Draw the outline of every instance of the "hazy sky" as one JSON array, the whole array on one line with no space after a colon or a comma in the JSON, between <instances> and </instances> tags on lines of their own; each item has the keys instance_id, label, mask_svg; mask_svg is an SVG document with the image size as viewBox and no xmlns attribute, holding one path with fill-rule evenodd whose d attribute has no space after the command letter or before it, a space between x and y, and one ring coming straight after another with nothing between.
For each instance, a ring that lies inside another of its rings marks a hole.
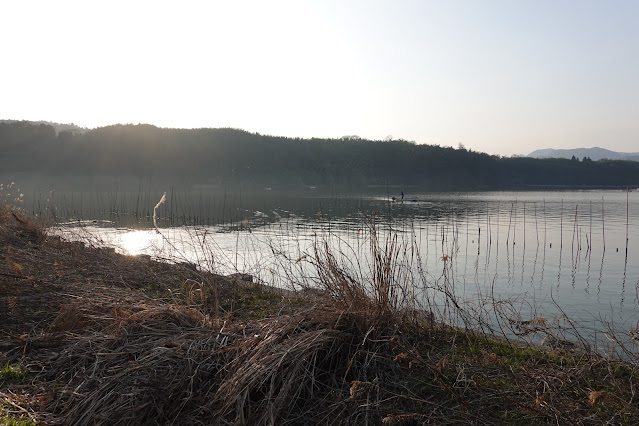
<instances>
[{"instance_id":1,"label":"hazy sky","mask_svg":"<svg viewBox=\"0 0 639 426\"><path fill-rule=\"evenodd\" d=\"M45 120L93 127L117 123L149 123L164 127L234 127L264 134L307 137L340 137L349 134L379 140L389 135L422 143L459 146L494 154L526 154L537 148L569 148L599 146L618 151L639 151L639 1L519 1L513 0L365 1L107 1L2 1L0 82L0 118Z\"/></svg>"}]
</instances>

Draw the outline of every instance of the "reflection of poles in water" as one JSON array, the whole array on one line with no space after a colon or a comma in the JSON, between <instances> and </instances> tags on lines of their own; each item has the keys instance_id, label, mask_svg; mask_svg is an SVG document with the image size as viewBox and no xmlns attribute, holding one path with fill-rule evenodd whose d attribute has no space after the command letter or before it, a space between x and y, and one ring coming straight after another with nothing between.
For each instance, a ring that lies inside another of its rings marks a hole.
<instances>
[{"instance_id":1,"label":"reflection of poles in water","mask_svg":"<svg viewBox=\"0 0 639 426\"><path fill-rule=\"evenodd\" d=\"M557 287L559 288L561 280L561 270L563 247L563 199L561 200L560 215L560 249L558 265L557 282Z\"/></svg>"},{"instance_id":2,"label":"reflection of poles in water","mask_svg":"<svg viewBox=\"0 0 639 426\"><path fill-rule=\"evenodd\" d=\"M508 233L506 236L506 244L507 246L510 239L510 225L512 224L513 220L513 206L516 204L514 203L510 203L510 215L508 218Z\"/></svg>"},{"instance_id":3,"label":"reflection of poles in water","mask_svg":"<svg viewBox=\"0 0 639 426\"><path fill-rule=\"evenodd\" d=\"M589 218L590 222L589 229L590 238L589 239L587 234L586 236L586 244L588 244L588 249L586 252L586 256L590 256L592 253L592 200L590 200L590 211Z\"/></svg>"},{"instance_id":4,"label":"reflection of poles in water","mask_svg":"<svg viewBox=\"0 0 639 426\"><path fill-rule=\"evenodd\" d=\"M626 262L627 264L628 250L629 236L628 232L629 224L629 190L627 187L627 198L626 209L627 213L626 220L626 243L625 250Z\"/></svg>"},{"instance_id":5,"label":"reflection of poles in water","mask_svg":"<svg viewBox=\"0 0 639 426\"><path fill-rule=\"evenodd\" d=\"M486 245L486 259L484 271L485 275L487 273L491 255L492 249L492 230L490 216L490 209L487 201L486 206L486 228L487 232Z\"/></svg>"},{"instance_id":6,"label":"reflection of poles in water","mask_svg":"<svg viewBox=\"0 0 639 426\"><path fill-rule=\"evenodd\" d=\"M538 221L536 209L536 201L534 204L534 212L535 222L536 236L537 246L539 246L539 236Z\"/></svg>"},{"instance_id":7,"label":"reflection of poles in water","mask_svg":"<svg viewBox=\"0 0 639 426\"><path fill-rule=\"evenodd\" d=\"M513 213L514 203L511 203L511 208L509 214L509 221L507 233L506 249L507 251L506 255L507 261L507 273L508 281L510 284L511 280L511 275L510 252L510 243L509 245L511 227L512 223L512 217Z\"/></svg>"},{"instance_id":8,"label":"reflection of poles in water","mask_svg":"<svg viewBox=\"0 0 639 426\"><path fill-rule=\"evenodd\" d=\"M512 279L511 272L510 252L510 246L507 242L506 246L506 250L508 251L506 253L507 269L508 284L512 283L513 277Z\"/></svg>"},{"instance_id":9,"label":"reflection of poles in water","mask_svg":"<svg viewBox=\"0 0 639 426\"><path fill-rule=\"evenodd\" d=\"M464 273L464 277L466 277L467 272L467 268L469 257L468 258L469 238L469 224L471 215L470 214L469 204L468 200L468 196L467 195L466 204L465 218L466 226L466 237L465 252Z\"/></svg>"},{"instance_id":10,"label":"reflection of poles in water","mask_svg":"<svg viewBox=\"0 0 639 426\"><path fill-rule=\"evenodd\" d=\"M498 200L497 218L497 222L496 249L496 256L498 259L499 251L499 243L500 223L500 203Z\"/></svg>"},{"instance_id":11,"label":"reflection of poles in water","mask_svg":"<svg viewBox=\"0 0 639 426\"><path fill-rule=\"evenodd\" d=\"M578 227L577 223L577 219L578 205L575 205L575 219L572 223L572 244L571 249L573 254L574 254L575 248L575 238L577 231L577 227ZM577 246L579 246L579 242L577 242ZM579 249L576 250L579 251Z\"/></svg>"},{"instance_id":12,"label":"reflection of poles in water","mask_svg":"<svg viewBox=\"0 0 639 426\"><path fill-rule=\"evenodd\" d=\"M546 215L547 217L546 210L546 206L545 199L544 197L543 202L544 228L544 248L546 244L547 230L547 224Z\"/></svg>"},{"instance_id":13,"label":"reflection of poles in water","mask_svg":"<svg viewBox=\"0 0 639 426\"><path fill-rule=\"evenodd\" d=\"M435 253L435 257L438 258L439 258L438 249L438 224L436 221L435 225L434 236L433 243L434 241Z\"/></svg>"},{"instance_id":14,"label":"reflection of poles in water","mask_svg":"<svg viewBox=\"0 0 639 426\"><path fill-rule=\"evenodd\" d=\"M429 232L430 216L430 212L429 210L427 214L426 231L426 260L424 263L424 269L426 274L428 274L428 270L429 248Z\"/></svg>"},{"instance_id":15,"label":"reflection of poles in water","mask_svg":"<svg viewBox=\"0 0 639 426\"><path fill-rule=\"evenodd\" d=\"M488 201L485 208L486 210L486 222L487 240L486 238L487 249L488 249L491 242L492 238L490 226L489 210Z\"/></svg>"},{"instance_id":16,"label":"reflection of poles in water","mask_svg":"<svg viewBox=\"0 0 639 426\"><path fill-rule=\"evenodd\" d=\"M575 207L575 215L573 225L573 234L571 248L572 270L572 284L573 288L575 287L576 277L576 273L578 265L580 248L579 244L578 227L578 204ZM577 252L575 256L575 237L577 237Z\"/></svg>"},{"instance_id":17,"label":"reflection of poles in water","mask_svg":"<svg viewBox=\"0 0 639 426\"><path fill-rule=\"evenodd\" d=\"M622 290L620 304L620 308L623 309L624 300L625 296L625 287L627 276L627 265L628 257L626 256L625 258L623 275L622 284Z\"/></svg>"},{"instance_id":18,"label":"reflection of poles in water","mask_svg":"<svg viewBox=\"0 0 639 426\"><path fill-rule=\"evenodd\" d=\"M543 200L543 212L544 224L543 245L543 254L541 270L540 287L543 285L545 268L546 247L547 243L546 236L547 238L546 229L546 210L545 197Z\"/></svg>"},{"instance_id":19,"label":"reflection of poles in water","mask_svg":"<svg viewBox=\"0 0 639 426\"><path fill-rule=\"evenodd\" d=\"M563 199L561 200L560 215L560 253L561 255L561 250L563 246Z\"/></svg>"},{"instance_id":20,"label":"reflection of poles in water","mask_svg":"<svg viewBox=\"0 0 639 426\"><path fill-rule=\"evenodd\" d=\"M539 245L538 234L537 235L537 243L533 265L533 271L531 277L531 284L535 283L534 282L534 278L536 271L536 267L538 256L539 249ZM535 206L535 222L537 225L536 207L536 203Z\"/></svg>"},{"instance_id":21,"label":"reflection of poles in water","mask_svg":"<svg viewBox=\"0 0 639 426\"><path fill-rule=\"evenodd\" d=\"M580 246L578 230L579 230L578 219L578 205L576 205L575 208L575 214L573 226L573 246L575 241L575 237L576 237L577 243L577 252L581 251L580 250Z\"/></svg>"},{"instance_id":22,"label":"reflection of poles in water","mask_svg":"<svg viewBox=\"0 0 639 426\"><path fill-rule=\"evenodd\" d=\"M603 270L605 254L605 244L602 251L602 255L601 264L599 278L597 293L598 299L597 299L599 303L599 297L601 290L602 280L603 274Z\"/></svg>"},{"instance_id":23,"label":"reflection of poles in water","mask_svg":"<svg viewBox=\"0 0 639 426\"><path fill-rule=\"evenodd\" d=\"M480 222L481 216L480 211L478 206L477 216L478 236L477 253L478 257L480 253L481 241L481 229Z\"/></svg>"},{"instance_id":24,"label":"reflection of poles in water","mask_svg":"<svg viewBox=\"0 0 639 426\"><path fill-rule=\"evenodd\" d=\"M522 256L521 275L521 286L523 286L524 277L525 263L525 255L526 251L525 238L525 224L524 227L524 242L522 252ZM524 220L524 225L525 223L525 218ZM525 208L524 206L524 210L525 212ZM524 205L525 207L525 202ZM514 249L513 252L514 254Z\"/></svg>"},{"instance_id":25,"label":"reflection of poles in water","mask_svg":"<svg viewBox=\"0 0 639 426\"><path fill-rule=\"evenodd\" d=\"M517 220L516 222L517 216L517 201L516 199L514 207L513 226L513 246L515 245L516 241L515 242L516 238ZM513 256L514 254L514 246L513 248Z\"/></svg>"},{"instance_id":26,"label":"reflection of poles in water","mask_svg":"<svg viewBox=\"0 0 639 426\"><path fill-rule=\"evenodd\" d=\"M475 282L476 283L478 283L478 277L479 263L481 244L481 229L480 225L481 217L481 211L479 203L477 206L477 227L478 231L477 246L477 256L474 262Z\"/></svg>"},{"instance_id":27,"label":"reflection of poles in water","mask_svg":"<svg viewBox=\"0 0 639 426\"><path fill-rule=\"evenodd\" d=\"M620 304L621 309L623 309L625 287L627 276L628 249L629 235L628 237L629 215L629 190L627 187L626 213L627 211L626 222L626 240L625 255L624 268L622 284L622 294Z\"/></svg>"},{"instance_id":28,"label":"reflection of poles in water","mask_svg":"<svg viewBox=\"0 0 639 426\"><path fill-rule=\"evenodd\" d=\"M512 253L512 266L513 270L512 273L512 282L514 283L515 270L516 266L515 259L516 259L515 248L516 242L517 220L517 215L518 203L516 199L515 202L513 212L513 230Z\"/></svg>"},{"instance_id":29,"label":"reflection of poles in water","mask_svg":"<svg viewBox=\"0 0 639 426\"><path fill-rule=\"evenodd\" d=\"M486 256L486 260L484 272L487 273L488 267L490 261L492 250L492 233L491 229L489 216L487 214L487 219L488 225L487 223L488 235L487 241Z\"/></svg>"},{"instance_id":30,"label":"reflection of poles in water","mask_svg":"<svg viewBox=\"0 0 639 426\"><path fill-rule=\"evenodd\" d=\"M590 283L589 282L590 278L591 258L591 253L590 249L589 249L585 257L586 260L586 257L588 262L587 265L586 284L585 290L588 294L589 292L589 287Z\"/></svg>"},{"instance_id":31,"label":"reflection of poles in water","mask_svg":"<svg viewBox=\"0 0 639 426\"><path fill-rule=\"evenodd\" d=\"M561 274L562 254L562 250L560 246L559 260L558 264L557 283L557 287L559 287L560 286Z\"/></svg>"},{"instance_id":32,"label":"reflection of poles in water","mask_svg":"<svg viewBox=\"0 0 639 426\"><path fill-rule=\"evenodd\" d=\"M526 203L524 200L523 205L523 248L525 252L526 242Z\"/></svg>"},{"instance_id":33,"label":"reflection of poles in water","mask_svg":"<svg viewBox=\"0 0 639 426\"><path fill-rule=\"evenodd\" d=\"M497 223L496 244L495 266L495 273L493 281L493 284L496 280L498 275L499 251L499 242L500 214L500 202L498 202L497 215ZM638 287L639 289L639 284Z\"/></svg>"},{"instance_id":34,"label":"reflection of poles in water","mask_svg":"<svg viewBox=\"0 0 639 426\"><path fill-rule=\"evenodd\" d=\"M605 252L605 230L604 211L604 199L602 195L602 215L601 213L602 221L602 232L603 248L604 254Z\"/></svg>"}]
</instances>

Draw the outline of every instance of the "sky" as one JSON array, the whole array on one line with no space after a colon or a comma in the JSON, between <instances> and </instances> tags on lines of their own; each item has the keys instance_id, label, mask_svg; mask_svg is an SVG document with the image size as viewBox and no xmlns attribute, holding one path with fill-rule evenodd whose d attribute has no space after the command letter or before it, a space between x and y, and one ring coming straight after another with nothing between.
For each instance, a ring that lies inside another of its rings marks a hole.
<instances>
[{"instance_id":1,"label":"sky","mask_svg":"<svg viewBox=\"0 0 639 426\"><path fill-rule=\"evenodd\" d=\"M462 0L416 1L400 0L188 1L135 0L85 1L2 1L0 83L0 119L37 120L72 123L90 128L118 123L144 123L176 128L229 127L278 136L333 138L351 135L378 140L391 136L421 143L467 148L496 155L526 154L540 148L572 148L597 146L621 152L639 152L639 1L543 0Z\"/></svg>"}]
</instances>

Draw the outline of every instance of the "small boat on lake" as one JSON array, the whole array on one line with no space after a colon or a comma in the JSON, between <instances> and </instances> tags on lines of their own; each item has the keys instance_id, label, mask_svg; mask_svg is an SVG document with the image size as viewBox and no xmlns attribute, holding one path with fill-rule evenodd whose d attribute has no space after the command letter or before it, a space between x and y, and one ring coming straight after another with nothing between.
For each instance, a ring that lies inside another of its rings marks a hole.
<instances>
[{"instance_id":1,"label":"small boat on lake","mask_svg":"<svg viewBox=\"0 0 639 426\"><path fill-rule=\"evenodd\" d=\"M391 199L391 202L417 202L419 198L415 197L404 197L402 198L393 196Z\"/></svg>"}]
</instances>

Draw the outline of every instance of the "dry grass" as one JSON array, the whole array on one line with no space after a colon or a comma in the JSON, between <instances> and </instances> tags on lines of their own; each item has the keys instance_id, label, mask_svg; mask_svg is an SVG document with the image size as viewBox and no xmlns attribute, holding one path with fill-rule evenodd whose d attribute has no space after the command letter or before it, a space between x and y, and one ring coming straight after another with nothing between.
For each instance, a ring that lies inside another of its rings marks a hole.
<instances>
[{"instance_id":1,"label":"dry grass","mask_svg":"<svg viewBox=\"0 0 639 426\"><path fill-rule=\"evenodd\" d=\"M45 228L46 224L38 220L31 217L22 210L18 208L3 204L0 208L0 239L10 243L21 243L25 244L32 243L32 244L40 242L46 237Z\"/></svg>"},{"instance_id":2,"label":"dry grass","mask_svg":"<svg viewBox=\"0 0 639 426\"><path fill-rule=\"evenodd\" d=\"M50 424L218 424L222 425L337 424L584 424L632 424L639 416L636 394L639 378L634 365L567 350L544 351L438 323L411 310L411 280L407 274L409 250L391 238L381 245L378 238L371 241L371 264L354 272L326 247L318 247L311 259L323 290L312 301L291 305L284 296L271 294L212 275L206 277L192 269L117 255L111 251L88 248L26 231L29 226L4 213L1 239L8 262L0 263L0 303L5 312L0 317L3 334L0 362L20 363L28 372L23 381L0 385L0 394L14 412ZM219 303L211 305L210 281L217 279ZM545 322L519 322L520 327L546 327Z\"/></svg>"},{"instance_id":3,"label":"dry grass","mask_svg":"<svg viewBox=\"0 0 639 426\"><path fill-rule=\"evenodd\" d=\"M331 310L311 310L249 323L213 322L196 310L182 306L138 307L128 312L113 306L76 304L68 307L54 323L51 332L31 337L24 343L31 360L27 367L32 371L40 371L38 383L52 389L41 401L46 407L41 419L50 424L112 424L113 419L120 419L124 424L169 423L176 421L188 424L280 424L283 420L303 417L318 422L332 411L332 405L342 402L335 390L348 388L348 378L362 368L361 358L366 358L365 334L356 327L357 320L347 313Z\"/></svg>"}]
</instances>

